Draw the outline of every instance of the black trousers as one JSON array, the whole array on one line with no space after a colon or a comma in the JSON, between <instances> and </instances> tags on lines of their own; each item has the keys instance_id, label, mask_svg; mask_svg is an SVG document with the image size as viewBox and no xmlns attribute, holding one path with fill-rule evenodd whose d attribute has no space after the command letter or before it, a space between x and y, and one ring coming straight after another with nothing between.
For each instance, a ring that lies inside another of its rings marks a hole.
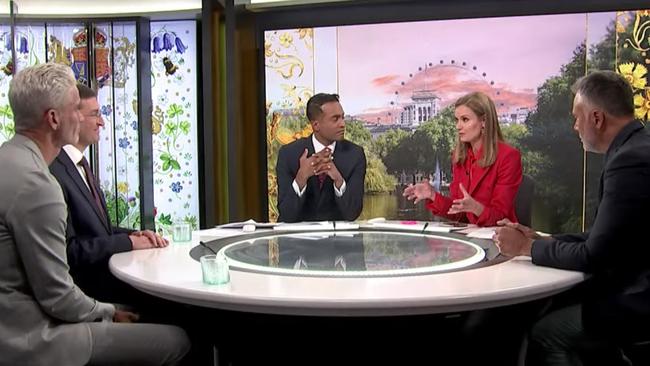
<instances>
[{"instance_id":1,"label":"black trousers","mask_svg":"<svg viewBox=\"0 0 650 366\"><path fill-rule=\"evenodd\" d=\"M576 304L556 310L546 315L534 325L530 334L526 358L526 366L534 366L551 365L555 366L574 365L602 365L615 366L630 365L629 361L624 357L618 346L601 337L585 331L582 319L582 305Z\"/></svg>"}]
</instances>

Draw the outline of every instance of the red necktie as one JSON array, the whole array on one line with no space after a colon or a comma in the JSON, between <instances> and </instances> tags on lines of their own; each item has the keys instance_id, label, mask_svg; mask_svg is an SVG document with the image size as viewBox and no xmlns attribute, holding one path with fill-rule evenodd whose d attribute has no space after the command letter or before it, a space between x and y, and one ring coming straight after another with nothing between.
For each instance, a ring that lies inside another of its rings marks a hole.
<instances>
[{"instance_id":1,"label":"red necktie","mask_svg":"<svg viewBox=\"0 0 650 366\"><path fill-rule=\"evenodd\" d=\"M79 163L80 163L85 173L87 181L89 187L98 209L101 214L103 220L106 220L106 216L104 211L96 184L95 178L90 168L89 164L87 160L84 155Z\"/></svg>"},{"instance_id":2,"label":"red necktie","mask_svg":"<svg viewBox=\"0 0 650 366\"><path fill-rule=\"evenodd\" d=\"M322 189L324 182L325 179L327 175L326 173L322 173L318 175L319 184L319 188Z\"/></svg>"}]
</instances>

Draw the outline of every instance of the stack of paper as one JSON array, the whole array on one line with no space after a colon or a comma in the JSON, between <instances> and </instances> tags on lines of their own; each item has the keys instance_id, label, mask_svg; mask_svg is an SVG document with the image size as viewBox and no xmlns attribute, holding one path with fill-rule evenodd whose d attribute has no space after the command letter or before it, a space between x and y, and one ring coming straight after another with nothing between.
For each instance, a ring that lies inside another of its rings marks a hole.
<instances>
[{"instance_id":1,"label":"stack of paper","mask_svg":"<svg viewBox=\"0 0 650 366\"><path fill-rule=\"evenodd\" d=\"M411 222L406 223L402 222L377 222L366 225L369 227L383 229L410 231L426 232L431 233L447 233L453 230L454 227L446 225L442 225L442 223L437 222L433 222L429 223L425 222L416 223L416 222L411 223Z\"/></svg>"},{"instance_id":2,"label":"stack of paper","mask_svg":"<svg viewBox=\"0 0 650 366\"><path fill-rule=\"evenodd\" d=\"M198 232L199 236L199 240L206 242L225 237L238 235L242 234L242 229L222 229L214 228L212 229L208 229L202 230Z\"/></svg>"},{"instance_id":3,"label":"stack of paper","mask_svg":"<svg viewBox=\"0 0 650 366\"><path fill-rule=\"evenodd\" d=\"M467 237L473 238L486 239L492 239L495 233L495 231L496 227L485 227L481 228L476 228L463 230L463 233L465 233Z\"/></svg>"},{"instance_id":4,"label":"stack of paper","mask_svg":"<svg viewBox=\"0 0 650 366\"><path fill-rule=\"evenodd\" d=\"M221 225L218 225L217 228L225 229L228 228L242 228L246 225L252 225L257 228L271 228L277 225L277 223L261 223L254 221L256 220L249 219L249 220L241 222L237 222L229 223Z\"/></svg>"},{"instance_id":5,"label":"stack of paper","mask_svg":"<svg viewBox=\"0 0 650 366\"><path fill-rule=\"evenodd\" d=\"M395 230L410 231L416 231L424 233L444 233L455 232L466 228L468 224L461 224L449 222L440 222L436 221L432 222L410 221L397 221L375 220L368 220L367 224L363 227Z\"/></svg>"}]
</instances>

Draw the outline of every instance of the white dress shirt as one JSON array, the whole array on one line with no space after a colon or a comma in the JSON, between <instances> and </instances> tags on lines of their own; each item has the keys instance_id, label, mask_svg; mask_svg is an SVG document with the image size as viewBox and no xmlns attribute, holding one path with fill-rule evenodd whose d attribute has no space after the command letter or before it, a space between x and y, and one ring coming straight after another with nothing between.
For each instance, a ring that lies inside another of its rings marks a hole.
<instances>
[{"instance_id":1,"label":"white dress shirt","mask_svg":"<svg viewBox=\"0 0 650 366\"><path fill-rule=\"evenodd\" d=\"M326 148L326 147L317 140L312 133L312 142L314 147L315 153L319 153L321 151ZM307 185L306 183L302 190L300 190L299 186L294 178L292 185L294 192L299 196L297 197L302 197L306 189ZM340 198L345 192L346 188L346 183L344 179L340 189L338 188L333 183L335 195ZM330 150L333 158L334 153L336 145L336 140L331 145L327 146Z\"/></svg>"},{"instance_id":2,"label":"white dress shirt","mask_svg":"<svg viewBox=\"0 0 650 366\"><path fill-rule=\"evenodd\" d=\"M84 154L77 149L74 145L66 145L62 148L67 154L75 165L79 174L89 190L92 191L88 183L86 175L82 165L80 163L84 155Z\"/></svg>"}]
</instances>

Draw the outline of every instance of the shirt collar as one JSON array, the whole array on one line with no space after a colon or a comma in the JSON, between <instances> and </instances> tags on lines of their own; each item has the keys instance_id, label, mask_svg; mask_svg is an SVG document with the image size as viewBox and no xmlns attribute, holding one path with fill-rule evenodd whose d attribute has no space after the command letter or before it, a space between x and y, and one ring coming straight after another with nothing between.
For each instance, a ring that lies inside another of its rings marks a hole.
<instances>
[{"instance_id":1,"label":"shirt collar","mask_svg":"<svg viewBox=\"0 0 650 366\"><path fill-rule=\"evenodd\" d=\"M315 135L312 134L312 141L314 148L314 153L318 153L323 150L326 146L322 144L316 139ZM336 141L334 141L331 145L327 146L333 155L336 145Z\"/></svg>"},{"instance_id":2,"label":"shirt collar","mask_svg":"<svg viewBox=\"0 0 650 366\"><path fill-rule=\"evenodd\" d=\"M633 120L623 127L612 141L605 154L605 162L607 161L611 153L616 150L627 141L628 138L636 131L644 128L643 124L637 120Z\"/></svg>"},{"instance_id":3,"label":"shirt collar","mask_svg":"<svg viewBox=\"0 0 650 366\"><path fill-rule=\"evenodd\" d=\"M67 145L63 146L63 149L67 154L75 165L78 165L84 156L84 154L80 151L73 145Z\"/></svg>"},{"instance_id":4,"label":"shirt collar","mask_svg":"<svg viewBox=\"0 0 650 366\"><path fill-rule=\"evenodd\" d=\"M483 150L483 146L480 147L476 153L474 151L472 147L468 143L467 150L467 156L471 162L478 160L482 155Z\"/></svg>"}]
</instances>

